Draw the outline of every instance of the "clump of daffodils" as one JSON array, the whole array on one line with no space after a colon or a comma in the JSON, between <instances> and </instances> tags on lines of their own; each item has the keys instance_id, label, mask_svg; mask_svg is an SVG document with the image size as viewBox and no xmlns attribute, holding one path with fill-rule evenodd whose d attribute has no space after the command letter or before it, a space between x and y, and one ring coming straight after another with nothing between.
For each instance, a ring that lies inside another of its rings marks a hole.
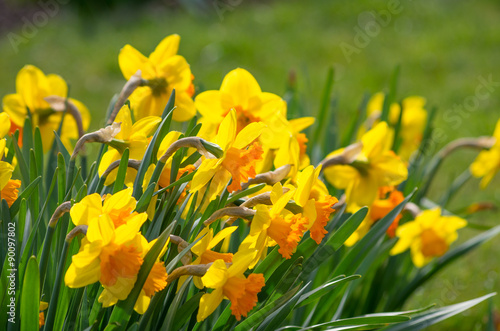
<instances>
[{"instance_id":1,"label":"clump of daffodils","mask_svg":"<svg viewBox=\"0 0 500 331\"><path fill-rule=\"evenodd\" d=\"M452 142L429 161L421 151L430 128L425 98L415 96L404 98L398 103L380 91L367 102L366 117L351 129L345 147L312 138L309 133L315 117L289 118L287 102L277 94L262 91L256 79L246 69L236 68L225 76L218 90L199 91L187 60L179 54L180 36L172 35L165 38L147 58L129 44L121 50L117 61L127 83L108 113L107 126L89 133L90 113L82 103L68 96L67 84L59 75L46 75L32 64L21 69L16 79L16 93L4 96L0 121L0 180L2 221L17 224L18 234L8 235L22 240L23 253L15 258L1 252L24 283L19 317L31 323L26 312L33 310L38 327L48 329L77 328L205 329L231 327L250 329L260 326L275 329L301 320L287 313L307 305L297 316L305 315L301 327L322 327L340 314L328 309L343 300L369 314L384 306L399 310L418 282L403 277L386 287L374 283L379 275L409 272L409 262L424 273L428 264L438 268L457 256L452 250L460 229L467 226L466 215L446 209L447 200L458 190L448 191L439 209L425 194L442 160L452 151L466 146L482 150L469 169L473 177L482 177L481 187L486 187L500 168L500 123L493 135ZM334 290L333 283L351 281L357 272L366 277L359 282L362 287L381 286L371 305L363 304L369 291ZM379 315L373 325L402 322L408 317L399 316L387 322ZM96 144L95 155L85 150L88 144ZM341 315L356 318L348 307ZM328 123L317 123L311 129L320 130ZM500 232L494 227L485 238ZM413 191L421 185L423 193Z\"/></svg>"}]
</instances>

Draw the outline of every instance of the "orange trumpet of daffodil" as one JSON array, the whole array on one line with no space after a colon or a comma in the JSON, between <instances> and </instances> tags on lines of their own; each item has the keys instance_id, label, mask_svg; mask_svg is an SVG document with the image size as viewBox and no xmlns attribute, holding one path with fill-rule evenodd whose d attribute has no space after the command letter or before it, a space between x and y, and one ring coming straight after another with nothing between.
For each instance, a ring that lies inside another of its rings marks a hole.
<instances>
[{"instance_id":1,"label":"orange trumpet of daffodil","mask_svg":"<svg viewBox=\"0 0 500 331\"><path fill-rule=\"evenodd\" d=\"M174 121L186 121L190 119L195 115L196 111L192 97L194 93L194 87L192 83L193 78L190 67L185 58L177 54L180 40L179 36L174 34L163 39L149 57L146 57L133 47L127 44L121 50L119 56L119 66L124 76L127 80L139 70L141 71L141 77L147 81L146 86L138 87L131 96L130 100L136 119L140 119L149 116L160 116L164 109L171 94L173 89L176 89L175 102L176 109L173 114Z\"/></svg>"}]
</instances>

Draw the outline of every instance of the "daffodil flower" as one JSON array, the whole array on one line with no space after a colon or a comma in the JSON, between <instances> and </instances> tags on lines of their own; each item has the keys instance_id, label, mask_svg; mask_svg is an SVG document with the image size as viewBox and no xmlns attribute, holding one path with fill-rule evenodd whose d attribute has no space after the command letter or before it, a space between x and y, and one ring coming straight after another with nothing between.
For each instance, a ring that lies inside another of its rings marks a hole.
<instances>
[{"instance_id":1,"label":"daffodil flower","mask_svg":"<svg viewBox=\"0 0 500 331\"><path fill-rule=\"evenodd\" d=\"M255 251L240 251L234 255L232 265L227 267L223 259L216 260L201 279L205 287L215 289L210 293L204 294L201 298L197 317L198 323L207 318L220 304L224 298L230 299L231 303L230 309L237 320L241 320L241 316L246 317L256 304L258 300L257 295L265 285L265 280L263 274L251 274L247 277L243 276L245 272L254 259Z\"/></svg>"},{"instance_id":2,"label":"daffodil flower","mask_svg":"<svg viewBox=\"0 0 500 331\"><path fill-rule=\"evenodd\" d=\"M167 279L168 275L164 263L158 259L163 256L168 248L168 240L154 264L139 294L139 296L134 306L135 311L140 314L144 314L149 306L152 297L155 293L164 289L167 285ZM138 277L129 278L119 277L114 285L110 286L104 286L104 289L99 297L98 301L103 304L103 307L109 307L115 304L120 300L125 300L128 296L133 288ZM156 239L148 243L143 236L140 241L141 249L141 258L144 258L156 241Z\"/></svg>"},{"instance_id":3,"label":"daffodil flower","mask_svg":"<svg viewBox=\"0 0 500 331\"><path fill-rule=\"evenodd\" d=\"M493 146L488 150L481 151L475 160L470 166L470 170L473 176L478 178L482 178L480 185L482 189L486 188L491 181L495 175L500 169L500 120L498 120L494 131L493 136L496 140Z\"/></svg>"},{"instance_id":4,"label":"daffodil flower","mask_svg":"<svg viewBox=\"0 0 500 331\"><path fill-rule=\"evenodd\" d=\"M121 130L115 137L116 144L120 146L122 150L110 146L107 151L103 156L99 165L98 171L100 176L104 173L109 166L115 161L120 160L124 149L129 147L129 159L142 160L150 141L150 138L161 121L161 117L157 116L147 116L132 124L131 111L126 104L120 110L115 119L115 123L121 123ZM137 172L134 168L127 168L125 184L128 188L133 185ZM107 177L105 181L105 185L111 185L116 179L118 169L114 169Z\"/></svg>"},{"instance_id":5,"label":"daffodil flower","mask_svg":"<svg viewBox=\"0 0 500 331\"><path fill-rule=\"evenodd\" d=\"M82 225L89 225L92 220L106 214L113 223L115 229L126 223L133 217L137 215L137 213L132 211L135 209L137 202L132 196L132 188L127 188L112 195L108 194L103 200L100 195L96 193L86 196L79 202L73 205L70 211L71 218L75 226Z\"/></svg>"},{"instance_id":6,"label":"daffodil flower","mask_svg":"<svg viewBox=\"0 0 500 331\"><path fill-rule=\"evenodd\" d=\"M271 194L272 207L260 204L255 207L256 213L252 220L251 226L249 234L242 243L242 247L256 249L259 253L251 265L252 268L258 260L266 254L266 248L278 244L280 249L278 251L284 258L289 259L295 250L305 231L309 228L312 223L306 215L314 212L314 202L312 212L307 212L305 207L305 213L294 214L285 208L296 191L290 190L283 194L283 189L280 183L276 183L273 187Z\"/></svg>"},{"instance_id":7,"label":"daffodil flower","mask_svg":"<svg viewBox=\"0 0 500 331\"><path fill-rule=\"evenodd\" d=\"M147 81L146 85L136 89L131 96L130 100L136 119L140 119L149 116L160 116L162 113L173 89L176 89L175 102L176 109L173 114L174 121L186 121L190 119L195 115L196 111L192 97L194 93L194 88L192 84L193 77L189 65L183 56L177 55L180 39L179 35L171 35L164 38L148 58L147 58L132 46L127 44L121 50L119 56L119 66L124 76L127 80L139 70L141 70L141 77Z\"/></svg>"},{"instance_id":8,"label":"daffodil flower","mask_svg":"<svg viewBox=\"0 0 500 331\"><path fill-rule=\"evenodd\" d=\"M411 250L412 260L415 266L420 268L430 262L433 258L441 256L447 252L450 245L458 238L457 230L466 226L467 222L463 219L456 216L441 216L441 208L436 208L431 210L426 210L422 212L412 221L401 225L396 231L396 235L399 239L390 252L391 255L399 254L409 249Z\"/></svg>"},{"instance_id":9,"label":"daffodil flower","mask_svg":"<svg viewBox=\"0 0 500 331\"><path fill-rule=\"evenodd\" d=\"M345 165L333 165L324 169L324 173L326 178L331 184L340 189L345 189L346 199L350 211L356 210L363 206L369 206L376 199L379 187L397 185L405 180L408 175L408 170L403 162L390 148L392 140L387 124L382 122L363 135L361 139L362 149L353 162ZM342 153L343 148L330 154L329 157Z\"/></svg>"},{"instance_id":10,"label":"daffodil flower","mask_svg":"<svg viewBox=\"0 0 500 331\"><path fill-rule=\"evenodd\" d=\"M215 133L220 130L219 126L227 115L233 108L236 112L236 117L237 121L236 132L238 133L251 123L258 122L264 122L277 113L286 113L286 104L284 100L277 95L271 93L263 92L255 78L245 69L238 68L228 73L224 78L219 90L211 90L200 93L195 99L195 103L196 107L203 117L201 121L204 123L204 126Z\"/></svg>"},{"instance_id":11,"label":"daffodil flower","mask_svg":"<svg viewBox=\"0 0 500 331\"><path fill-rule=\"evenodd\" d=\"M63 98L67 98L68 90L66 83L60 76L53 74L46 75L39 69L32 65L27 65L20 70L16 79L16 93L7 95L3 99L3 110L9 115L12 122L11 132L17 129L23 130L25 120L28 115L28 110L31 114L33 128L39 127L42 138L43 148L46 152L51 148L54 138L53 131L58 131L63 115L61 112L56 112L44 98L51 96L58 96ZM63 122L61 134L61 139L67 149L71 152L72 148L70 140L75 140L79 138L77 124L72 116L65 114ZM83 129L86 130L90 123L90 115L86 107L80 102L74 99L68 98L78 109L81 115Z\"/></svg>"},{"instance_id":12,"label":"daffodil flower","mask_svg":"<svg viewBox=\"0 0 500 331\"><path fill-rule=\"evenodd\" d=\"M119 278L127 278L131 279L136 277L143 261L143 257L142 250L144 237L139 232L142 225L147 220L147 215L143 213L135 215L124 224L116 228L114 222L108 214L104 214L90 219L86 237L82 239L82 243L79 252L72 257L72 262L65 275L65 282L68 287L73 288L77 288L92 284L98 281L105 287L110 287L116 284Z\"/></svg>"},{"instance_id":13,"label":"daffodil flower","mask_svg":"<svg viewBox=\"0 0 500 331\"><path fill-rule=\"evenodd\" d=\"M321 166L314 168L314 166L308 166L297 175L297 189L294 195L295 202L300 206L306 208L312 208L307 204L312 204L313 212L308 215L310 223L308 228L310 232L311 238L319 244L327 233L325 227L327 224L333 211L332 206L339 201L338 199L329 195L327 189L324 184L318 177L321 170Z\"/></svg>"},{"instance_id":14,"label":"daffodil flower","mask_svg":"<svg viewBox=\"0 0 500 331\"><path fill-rule=\"evenodd\" d=\"M261 133L264 126L261 122L252 123L247 126L237 134L237 126L236 111L232 110L227 115L222 122L214 142L221 147L224 152L223 156L218 159L204 159L193 178L191 192L195 192L205 187L212 178L208 200L212 200L221 192L231 178L232 182L228 187L228 191L232 192L241 189L241 183L256 176L255 166L255 162L261 158L262 152L261 146L255 141Z\"/></svg>"},{"instance_id":15,"label":"daffodil flower","mask_svg":"<svg viewBox=\"0 0 500 331\"><path fill-rule=\"evenodd\" d=\"M9 117L7 113L3 112L1 113L0 114L0 160L5 156L7 155L6 142L7 142L5 138L4 137L9 133L11 126L10 118Z\"/></svg>"},{"instance_id":16,"label":"daffodil flower","mask_svg":"<svg viewBox=\"0 0 500 331\"><path fill-rule=\"evenodd\" d=\"M48 303L43 301L40 301L39 310L39 328L41 328L44 324L45 326L45 315L43 311L45 311L48 307Z\"/></svg>"},{"instance_id":17,"label":"daffodil flower","mask_svg":"<svg viewBox=\"0 0 500 331\"><path fill-rule=\"evenodd\" d=\"M190 264L194 265L201 264L206 264L214 262L219 259L229 263L232 262L233 254L231 253L221 253L213 251L212 249L223 240L231 235L237 228L236 226L225 228L218 232L215 238L213 234L213 229L206 227L200 232L196 238L196 240L202 238L191 248L191 252L195 254L198 257ZM199 288L204 288L199 277L194 277L193 281L195 285Z\"/></svg>"}]
</instances>

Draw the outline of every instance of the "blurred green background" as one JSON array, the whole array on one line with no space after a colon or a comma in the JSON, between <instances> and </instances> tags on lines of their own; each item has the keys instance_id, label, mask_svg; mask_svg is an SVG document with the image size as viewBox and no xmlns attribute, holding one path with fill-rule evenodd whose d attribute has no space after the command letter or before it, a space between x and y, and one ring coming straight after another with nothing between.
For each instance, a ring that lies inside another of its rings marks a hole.
<instances>
[{"instance_id":1,"label":"blurred green background","mask_svg":"<svg viewBox=\"0 0 500 331\"><path fill-rule=\"evenodd\" d=\"M336 100L335 115L340 123L348 123L365 92L373 93L387 88L391 74L397 64L401 66L398 96L421 95L427 98L429 107L437 106L436 126L442 130L442 139L437 142L436 149L457 137L490 135L500 114L500 3L496 1L313 1L248 1L244 0L172 1L149 1L141 6L109 0L96 7L91 2L62 0L22 2L0 0L0 96L15 92L15 74L26 64L36 65L46 73L59 73L71 85L71 96L85 103L93 115L92 129L102 126L104 113L110 99L125 84L116 60L120 49L128 42L147 56L167 34L176 33L182 36L180 52L190 62L198 90L218 88L225 74L236 67L243 67L255 75L263 90L283 95L291 72L296 76L300 100L306 112L314 115L317 111L327 69L332 65L336 70L334 93ZM500 239L496 238L463 259L446 268L409 300L407 308L423 307L434 302L441 306L470 299L500 289ZM477 152L457 152L446 161L431 189L431 198L440 196L446 186L471 163ZM500 175L486 189L480 192L477 180L471 180L452 203L457 208L479 201L500 202ZM483 330L487 312L487 303L437 325L429 330ZM394 5L399 11L391 15L386 26L375 32L361 45L356 43L357 28L364 27L371 16L368 12L382 12ZM473 223L490 226L500 223L499 211L485 211L470 218ZM489 96L470 106L480 82L479 77L491 80ZM461 232L460 242L479 233L478 229L466 229ZM357 46L357 51L346 57L340 47ZM42 8L41 3L56 3L51 12ZM494 300L496 307L500 309L500 299L498 295ZM45 21L39 11L47 13Z\"/></svg>"}]
</instances>

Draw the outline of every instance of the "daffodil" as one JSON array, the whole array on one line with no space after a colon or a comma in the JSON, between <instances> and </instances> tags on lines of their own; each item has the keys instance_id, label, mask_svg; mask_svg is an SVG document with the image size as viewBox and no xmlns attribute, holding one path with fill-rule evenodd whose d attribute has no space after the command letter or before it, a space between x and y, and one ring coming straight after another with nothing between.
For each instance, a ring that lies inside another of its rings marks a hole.
<instances>
[{"instance_id":1,"label":"daffodil","mask_svg":"<svg viewBox=\"0 0 500 331\"><path fill-rule=\"evenodd\" d=\"M108 194L103 200L100 195L96 193L86 196L79 202L73 205L70 211L71 218L75 226L82 225L89 225L93 219L105 215L107 215L113 223L115 229L131 220L137 213L132 211L135 209L137 202L132 196L132 188L127 188L112 195Z\"/></svg>"},{"instance_id":2,"label":"daffodil","mask_svg":"<svg viewBox=\"0 0 500 331\"><path fill-rule=\"evenodd\" d=\"M25 121L29 111L31 115L33 128L39 127L42 138L43 148L45 152L51 148L54 137L53 131L58 131L62 119L61 139L67 149L72 151L71 140L79 139L78 132L78 127L74 118L70 115L55 111L44 98L51 96L58 96L64 98L68 98L68 90L66 82L59 76L54 74L45 75L41 70L32 65L27 65L20 70L16 79L16 93L6 95L3 99L3 110L9 115L12 122L11 133L13 129L23 129ZM68 99L77 107L82 119L82 126L85 131L88 127L90 122L90 116L86 107L80 102L74 99L70 98Z\"/></svg>"},{"instance_id":3,"label":"daffodil","mask_svg":"<svg viewBox=\"0 0 500 331\"><path fill-rule=\"evenodd\" d=\"M123 152L125 148L129 148L129 159L142 160L152 136L155 130L161 121L161 117L157 116L149 116L141 119L133 124L130 109L125 105L120 110L115 119L115 123L121 123L121 130L115 137L115 147L109 147L107 152L103 156L99 165L98 171L100 176L104 173L109 166L115 161L120 160ZM137 174L136 170L132 168L127 168L127 173L125 183L126 186L131 187ZM115 169L109 173L104 185L110 185L115 181L118 169Z\"/></svg>"},{"instance_id":4,"label":"daffodil","mask_svg":"<svg viewBox=\"0 0 500 331\"><path fill-rule=\"evenodd\" d=\"M45 311L48 307L48 303L43 301L40 301L39 310L40 310L39 315L39 328L41 328L44 324L45 326L45 316L43 311Z\"/></svg>"},{"instance_id":5,"label":"daffodil","mask_svg":"<svg viewBox=\"0 0 500 331\"><path fill-rule=\"evenodd\" d=\"M11 164L0 160L0 198L6 200L9 207L14 203L18 196L18 190L21 185L21 180L15 180L11 179L14 168Z\"/></svg>"},{"instance_id":6,"label":"daffodil","mask_svg":"<svg viewBox=\"0 0 500 331\"><path fill-rule=\"evenodd\" d=\"M195 103L196 107L203 117L202 120L205 126L215 133L220 130L219 126L227 115L233 108L236 112L236 117L237 121L236 132L238 133L250 123L259 122L264 122L277 113L286 113L286 102L280 97L271 93L263 92L255 78L245 69L238 68L228 73L224 78L219 90L211 90L200 93L195 99Z\"/></svg>"},{"instance_id":7,"label":"daffodil","mask_svg":"<svg viewBox=\"0 0 500 331\"><path fill-rule=\"evenodd\" d=\"M409 160L414 151L418 148L421 142L427 119L427 112L424 107L426 102L425 98L418 96L411 96L402 100L403 113L401 121L400 134L402 141L397 153L405 162ZM385 97L384 93L380 92L373 95L370 99L367 105L367 109L368 123L370 127L378 123L382 110ZM388 120L392 127L395 127L398 123L401 111L401 106L397 103L392 103L389 108ZM363 128L359 133L364 133ZM394 134L393 129L390 133Z\"/></svg>"},{"instance_id":8,"label":"daffodil","mask_svg":"<svg viewBox=\"0 0 500 331\"><path fill-rule=\"evenodd\" d=\"M223 240L231 235L237 228L236 226L225 228L218 232L215 238L213 234L213 229L206 227L199 233L196 239L202 238L191 248L192 253L193 253L198 257L191 264L195 265L200 264L206 264L211 263L219 259L229 263L232 262L233 254L231 253L221 253L213 251L212 249ZM201 288L203 287L198 277L194 277L194 282L197 287Z\"/></svg>"},{"instance_id":9,"label":"daffodil","mask_svg":"<svg viewBox=\"0 0 500 331\"><path fill-rule=\"evenodd\" d=\"M251 223L250 234L243 240L242 247L254 248L259 252L257 259L253 261L251 267L253 267L259 258L266 254L266 248L270 246L279 245L279 252L284 258L289 259L295 250L304 233L310 226L310 218L305 215L315 214L314 203L312 205L312 209L307 206L304 209L304 216L302 213L294 214L285 208L296 191L290 190L283 194L283 189L280 183L276 183L273 187L271 194L272 207L260 204L255 207L256 212Z\"/></svg>"},{"instance_id":10,"label":"daffodil","mask_svg":"<svg viewBox=\"0 0 500 331\"><path fill-rule=\"evenodd\" d=\"M467 222L463 219L456 216L441 216L441 208L437 208L430 210L426 210L420 213L414 220L399 226L396 231L396 235L399 239L395 246L391 250L391 255L399 254L409 249L411 250L411 254L414 265L420 268L430 262L433 258L441 256L447 252L450 245L458 238L457 230L466 226Z\"/></svg>"},{"instance_id":11,"label":"daffodil","mask_svg":"<svg viewBox=\"0 0 500 331\"><path fill-rule=\"evenodd\" d=\"M345 245L349 247L352 246L366 235L374 223L384 217L405 199L401 192L394 189L394 187L383 187L379 189L379 197L372 203L366 216L359 226L346 241ZM387 235L391 238L395 237L395 232L398 227L399 222L403 215L398 214L390 226L387 231Z\"/></svg>"},{"instance_id":12,"label":"daffodil","mask_svg":"<svg viewBox=\"0 0 500 331\"><path fill-rule=\"evenodd\" d=\"M322 181L318 179L319 174L321 170L321 166L314 168L314 166L308 166L297 175L297 189L294 196L295 202L300 206L305 207L310 203L312 203L314 207L314 211L309 227L311 238L319 244L327 233L325 229L331 214L335 210L331 207L338 202L338 199L329 195L327 189Z\"/></svg>"},{"instance_id":13,"label":"daffodil","mask_svg":"<svg viewBox=\"0 0 500 331\"><path fill-rule=\"evenodd\" d=\"M498 120L494 131L493 136L496 140L493 146L488 150L481 151L475 160L470 166L470 170L473 176L478 178L482 178L480 185L482 189L486 188L491 181L495 175L500 169L500 120Z\"/></svg>"},{"instance_id":14,"label":"daffodil","mask_svg":"<svg viewBox=\"0 0 500 331\"><path fill-rule=\"evenodd\" d=\"M7 154L6 143L7 142L5 138L4 137L9 133L11 126L11 124L10 119L7 113L3 112L1 113L0 114L0 161Z\"/></svg>"},{"instance_id":15,"label":"daffodil","mask_svg":"<svg viewBox=\"0 0 500 331\"><path fill-rule=\"evenodd\" d=\"M140 314L144 314L149 306L152 297L155 293L164 289L167 285L166 281L168 276L164 263L159 260L160 257L164 255L168 247L168 242L167 242L153 265L152 269L150 271L137 300L134 306L134 310ZM104 289L99 297L98 301L103 304L103 307L109 307L115 304L120 300L125 300L128 296L133 288L138 277L126 278L128 277L118 277L117 282L111 286L104 286ZM141 237L140 243L141 247L141 258L144 258L156 241L154 240L148 243L144 237Z\"/></svg>"},{"instance_id":16,"label":"daffodil","mask_svg":"<svg viewBox=\"0 0 500 331\"><path fill-rule=\"evenodd\" d=\"M363 135L361 139L362 149L353 162L343 165L333 165L324 169L324 173L326 178L331 184L340 189L345 189L346 199L350 211L357 210L361 206L369 206L376 199L379 187L397 185L405 180L408 175L408 171L404 163L394 152L390 150L391 139L389 129L385 122L381 122L372 129ZM342 153L342 149L329 154L329 157Z\"/></svg>"},{"instance_id":17,"label":"daffodil","mask_svg":"<svg viewBox=\"0 0 500 331\"><path fill-rule=\"evenodd\" d=\"M241 320L241 316L246 317L256 304L258 300L257 295L265 285L265 280L263 274L257 274L253 273L246 277L244 273L253 260L255 255L255 251L240 251L234 255L232 265L227 267L225 262L221 259L215 261L201 279L205 287L214 289L211 293L207 293L203 295L200 301L197 319L200 322L207 318L220 304L224 298L230 299L231 303L230 309L237 320Z\"/></svg>"},{"instance_id":18,"label":"daffodil","mask_svg":"<svg viewBox=\"0 0 500 331\"><path fill-rule=\"evenodd\" d=\"M176 89L175 102L176 109L172 117L176 121L186 121L190 119L195 115L196 111L192 97L194 93L194 88L192 84L193 76L189 65L184 57L177 55L180 39L179 35L171 35L164 38L148 58L146 57L133 47L127 44L121 50L119 56L119 66L124 76L127 80L139 70L141 70L141 77L147 81L146 85L136 89L131 96L130 100L136 119L140 119L149 116L160 116L162 113L173 89Z\"/></svg>"},{"instance_id":19,"label":"daffodil","mask_svg":"<svg viewBox=\"0 0 500 331\"><path fill-rule=\"evenodd\" d=\"M251 123L262 122L266 125L259 140L264 150L264 157L258 168L260 172L268 171L273 164L277 168L283 165L292 164L295 172L310 164L306 151L307 136L300 132L314 123L314 118L310 117L301 118L288 121L286 117L287 113L286 102L279 96L271 93L263 92L255 78L245 69L238 68L228 73L224 78L219 90L212 90L200 93L195 99L196 107L203 117L199 120L203 123L201 136L211 139L220 129L220 125L231 109L235 109L237 122L237 134Z\"/></svg>"},{"instance_id":20,"label":"daffodil","mask_svg":"<svg viewBox=\"0 0 500 331\"><path fill-rule=\"evenodd\" d=\"M241 189L241 184L256 176L255 164L261 157L262 153L262 149L259 143L255 141L261 133L264 126L261 122L251 123L237 134L237 126L236 111L232 110L225 117L220 126L219 131L214 141L224 152L223 156L218 159L204 159L193 178L191 192L195 192L204 188L213 177L208 200L212 200L216 195L220 193L231 178L232 182L228 187L228 191L232 192Z\"/></svg>"},{"instance_id":21,"label":"daffodil","mask_svg":"<svg viewBox=\"0 0 500 331\"><path fill-rule=\"evenodd\" d=\"M87 233L86 237L82 239L82 243L78 253L72 257L72 262L65 275L65 282L68 287L73 288L77 288L92 284L98 281L105 287L110 287L116 284L119 278L125 278L132 279L136 277L143 261L143 254L142 250L144 238L139 232L140 228L147 218L145 213L135 215L124 224L116 228L114 222L108 214L103 214L97 217L94 217L89 220Z\"/></svg>"}]
</instances>

